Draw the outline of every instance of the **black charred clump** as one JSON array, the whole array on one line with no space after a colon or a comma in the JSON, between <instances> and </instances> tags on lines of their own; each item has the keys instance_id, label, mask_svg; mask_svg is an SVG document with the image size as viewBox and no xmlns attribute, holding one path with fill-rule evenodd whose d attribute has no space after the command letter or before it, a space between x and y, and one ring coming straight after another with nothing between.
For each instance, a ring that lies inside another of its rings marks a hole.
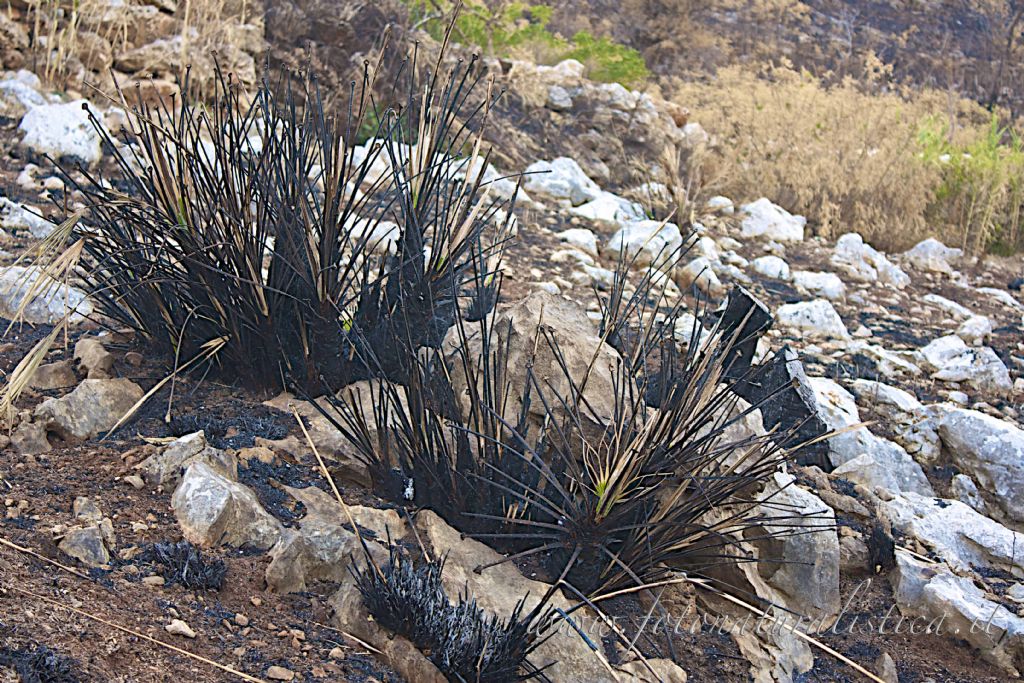
<instances>
[{"instance_id":1,"label":"black charred clump","mask_svg":"<svg viewBox=\"0 0 1024 683\"><path fill-rule=\"evenodd\" d=\"M471 598L460 596L457 603L450 602L442 586L443 561L417 563L392 544L388 564L379 568L369 561L365 566L353 565L351 570L367 610L381 626L410 640L451 680L466 683L504 683L532 680L542 677L542 672L528 662L528 656L544 639L539 635L551 615L544 598L529 612L521 600L507 619L488 613Z\"/></svg>"},{"instance_id":2,"label":"black charred clump","mask_svg":"<svg viewBox=\"0 0 1024 683\"><path fill-rule=\"evenodd\" d=\"M22 649L13 649L6 647L0 647L0 667L12 668L22 683L79 683L82 679L78 676L76 663L70 658L44 645L35 645Z\"/></svg>"},{"instance_id":3,"label":"black charred clump","mask_svg":"<svg viewBox=\"0 0 1024 683\"><path fill-rule=\"evenodd\" d=\"M198 548L188 541L181 541L177 543L156 543L148 547L141 556L143 562L159 567L160 574L169 583L176 583L193 590L219 590L223 585L227 569L226 564L222 559L206 555Z\"/></svg>"},{"instance_id":4,"label":"black charred clump","mask_svg":"<svg viewBox=\"0 0 1024 683\"><path fill-rule=\"evenodd\" d=\"M251 98L218 68L215 93L209 103L163 103L152 108L128 91L120 94L132 106L129 127L117 140L97 121L93 122L117 162L109 178L82 168L64 174L85 199L84 216L71 237L83 240L78 272L102 316L136 332L180 367L195 358L232 382L269 393L291 385L304 392L334 390L373 376L405 382L408 360L417 348L439 346L460 305L486 310L490 301L487 272L510 231L512 197L491 192L479 135L492 99L489 88L481 88L478 60L446 66L444 52L432 68L418 63L414 52L392 88L376 86L374 65L367 65L361 82L352 82L346 116L339 120L326 112L314 78L291 75L272 83L266 80ZM394 99L385 108L373 98L377 90L387 90ZM366 146L354 144L368 125L374 134Z\"/></svg>"},{"instance_id":5,"label":"black charred clump","mask_svg":"<svg viewBox=\"0 0 1024 683\"><path fill-rule=\"evenodd\" d=\"M265 416L243 414L227 418L220 418L199 411L188 414L175 416L166 424L170 436L179 437L188 435L198 431L203 431L208 443L213 447L222 449L233 448L237 449L253 446L257 437L272 440L284 438L289 433L285 421L292 421L291 416L280 412L281 418L272 414Z\"/></svg>"},{"instance_id":6,"label":"black charred clump","mask_svg":"<svg viewBox=\"0 0 1024 683\"><path fill-rule=\"evenodd\" d=\"M740 542L769 540L827 525L774 503L773 476L792 457L792 435L779 429L762 435L743 431L742 423L774 394L766 389L758 403L744 403L737 391L757 368L752 363L756 339L767 327L752 308L738 318L721 316L713 329L677 344L675 327L684 312L679 305L667 307L653 276L647 276L626 296L627 263L621 263L611 295L602 301L602 334L618 352L613 415L599 415L586 399L587 373L573 377L557 340L541 325L534 345L547 375L539 377L529 360L524 367L509 368L508 335L494 317L472 323L456 319L457 337L446 351L418 355L406 385L375 384L371 414L359 407L366 403L341 394L324 413L345 435L369 469L377 493L396 502L433 509L455 527L517 560L539 563L550 581L564 580L582 594L594 596L663 579L668 571L681 570L711 578L722 565L779 559L753 557ZM515 391L510 376L526 373L526 385ZM564 375L565 383L546 370L553 365ZM554 385L571 387L567 394L554 391Z\"/></svg>"}]
</instances>

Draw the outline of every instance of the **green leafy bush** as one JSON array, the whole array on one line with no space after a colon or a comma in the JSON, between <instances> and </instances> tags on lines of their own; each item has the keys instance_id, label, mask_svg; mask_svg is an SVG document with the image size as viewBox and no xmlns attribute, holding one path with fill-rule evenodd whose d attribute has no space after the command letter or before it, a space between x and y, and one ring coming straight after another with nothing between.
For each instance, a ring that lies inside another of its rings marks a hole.
<instances>
[{"instance_id":1,"label":"green leafy bush","mask_svg":"<svg viewBox=\"0 0 1024 683\"><path fill-rule=\"evenodd\" d=\"M564 56L575 59L587 66L589 76L594 80L605 82L617 82L627 86L642 82L650 75L642 56L636 50L617 43L604 36L595 37L586 32L578 32L573 38L574 49Z\"/></svg>"},{"instance_id":2,"label":"green leafy bush","mask_svg":"<svg viewBox=\"0 0 1024 683\"><path fill-rule=\"evenodd\" d=\"M643 58L637 51L603 36L596 37L587 32L578 32L570 41L549 29L553 8L547 5L522 2L506 2L493 7L481 2L467 2L455 22L452 33L453 40L461 44L477 46L488 54L500 57L527 57L539 63L552 63L571 58L584 63L591 79L603 82L617 82L627 86L639 84L647 78L649 73ZM448 26L447 16L454 8L453 3L427 0L406 0L416 21L437 40L442 39Z\"/></svg>"},{"instance_id":3,"label":"green leafy bush","mask_svg":"<svg viewBox=\"0 0 1024 683\"><path fill-rule=\"evenodd\" d=\"M996 252L1009 252L1024 248L1024 233L1022 223L1024 208L1024 139L1011 129L1004 127L994 115L988 127L966 142L952 141L948 124L938 118L931 118L924 122L918 138L924 161L940 168L941 184L936 188L932 211L937 219L959 227L963 247L976 251L984 249Z\"/></svg>"}]
</instances>

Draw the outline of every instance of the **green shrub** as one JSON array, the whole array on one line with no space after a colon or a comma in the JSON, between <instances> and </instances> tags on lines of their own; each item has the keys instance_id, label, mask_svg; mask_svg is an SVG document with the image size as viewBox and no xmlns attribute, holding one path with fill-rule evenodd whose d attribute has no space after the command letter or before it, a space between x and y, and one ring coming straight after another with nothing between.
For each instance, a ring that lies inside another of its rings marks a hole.
<instances>
[{"instance_id":1,"label":"green shrub","mask_svg":"<svg viewBox=\"0 0 1024 683\"><path fill-rule=\"evenodd\" d=\"M564 56L577 60L586 65L590 79L605 82L617 82L627 86L643 82L650 75L642 55L632 48L616 43L605 36L595 37L586 32L578 32L573 38L574 49Z\"/></svg>"},{"instance_id":2,"label":"green shrub","mask_svg":"<svg viewBox=\"0 0 1024 683\"><path fill-rule=\"evenodd\" d=\"M583 62L591 79L603 82L617 82L627 86L637 85L646 79L649 73L643 58L637 51L603 36L596 37L586 32L578 32L570 41L548 28L554 9L548 5L520 2L511 2L492 7L482 2L466 2L452 30L453 40L462 44L476 46L492 56L529 58L538 63L551 64L570 58ZM454 8L453 3L428 0L405 0L410 7L414 20L438 41L443 38L448 25L447 17ZM445 16L439 16L438 7Z\"/></svg>"},{"instance_id":3,"label":"green shrub","mask_svg":"<svg viewBox=\"0 0 1024 683\"><path fill-rule=\"evenodd\" d=\"M958 144L951 140L948 123L934 117L925 121L918 138L924 162L940 168L941 182L936 189L931 211L935 219L958 227L962 239L961 246L974 251L984 250L1006 252L1024 248L1024 235L1022 231L1022 211L1024 207L1024 139L1011 129L1002 126L994 115L987 128L980 131L968 142Z\"/></svg>"}]
</instances>

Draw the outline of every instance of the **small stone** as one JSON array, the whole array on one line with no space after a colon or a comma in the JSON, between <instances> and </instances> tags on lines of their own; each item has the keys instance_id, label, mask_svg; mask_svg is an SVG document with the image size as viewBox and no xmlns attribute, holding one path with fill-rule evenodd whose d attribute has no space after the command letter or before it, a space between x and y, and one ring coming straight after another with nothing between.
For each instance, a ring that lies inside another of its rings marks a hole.
<instances>
[{"instance_id":1,"label":"small stone","mask_svg":"<svg viewBox=\"0 0 1024 683\"><path fill-rule=\"evenodd\" d=\"M18 454L25 456L31 456L49 451L51 447L48 440L46 429L42 424L26 421L22 421L10 437L10 444Z\"/></svg>"},{"instance_id":2,"label":"small stone","mask_svg":"<svg viewBox=\"0 0 1024 683\"><path fill-rule=\"evenodd\" d=\"M561 232L556 235L561 241L567 244L571 247L587 254L593 257L597 257L599 253L597 237L592 230L583 228L573 228Z\"/></svg>"},{"instance_id":3,"label":"small stone","mask_svg":"<svg viewBox=\"0 0 1024 683\"><path fill-rule=\"evenodd\" d=\"M74 358L81 368L86 371L87 377L91 379L104 379L109 377L115 359L113 355L105 348L100 340L94 337L84 337L77 342L74 349Z\"/></svg>"},{"instance_id":4,"label":"small stone","mask_svg":"<svg viewBox=\"0 0 1024 683\"><path fill-rule=\"evenodd\" d=\"M758 273L769 278L781 280L789 280L791 276L790 268L786 261L776 256L770 255L755 258L751 263L751 267Z\"/></svg>"},{"instance_id":5,"label":"small stone","mask_svg":"<svg viewBox=\"0 0 1024 683\"><path fill-rule=\"evenodd\" d=\"M287 668L275 665L268 668L266 673L266 677L271 680L286 681L292 681L295 677L295 673Z\"/></svg>"},{"instance_id":6,"label":"small stone","mask_svg":"<svg viewBox=\"0 0 1024 683\"><path fill-rule=\"evenodd\" d=\"M688 288L694 285L703 292L714 297L722 297L726 292L726 288L721 282L712 268L711 262L706 257L699 257L694 259L687 264L676 269L674 275L676 284L681 288Z\"/></svg>"},{"instance_id":7,"label":"small stone","mask_svg":"<svg viewBox=\"0 0 1024 683\"><path fill-rule=\"evenodd\" d=\"M829 301L822 299L782 305L777 309L776 314L779 327L806 337L847 339L849 334L841 318Z\"/></svg>"},{"instance_id":8,"label":"small stone","mask_svg":"<svg viewBox=\"0 0 1024 683\"><path fill-rule=\"evenodd\" d=\"M330 651L328 655L330 659L335 659L339 660L344 658L344 650L340 647L336 646Z\"/></svg>"},{"instance_id":9,"label":"small stone","mask_svg":"<svg viewBox=\"0 0 1024 683\"><path fill-rule=\"evenodd\" d=\"M98 527L70 529L58 546L61 551L88 566L97 567L108 564L110 560L109 554L103 539L103 534Z\"/></svg>"},{"instance_id":10,"label":"small stone","mask_svg":"<svg viewBox=\"0 0 1024 683\"><path fill-rule=\"evenodd\" d=\"M49 155L55 158L65 156L74 157L92 166L102 158L101 137L90 120L90 112L84 110L84 106L89 107L97 118L101 118L90 104L83 99L66 103L48 104L34 107L26 113L19 126L20 130L26 132L20 144L40 155Z\"/></svg>"},{"instance_id":11,"label":"small stone","mask_svg":"<svg viewBox=\"0 0 1024 683\"><path fill-rule=\"evenodd\" d=\"M733 214L735 209L733 201L727 197L718 195L710 198L705 205L708 210L728 214Z\"/></svg>"},{"instance_id":12,"label":"small stone","mask_svg":"<svg viewBox=\"0 0 1024 683\"><path fill-rule=\"evenodd\" d=\"M65 360L42 365L32 375L29 381L30 388L42 391L72 387L76 385L78 381L70 362Z\"/></svg>"},{"instance_id":13,"label":"small stone","mask_svg":"<svg viewBox=\"0 0 1024 683\"><path fill-rule=\"evenodd\" d=\"M73 503L73 513L76 519L83 522L98 524L103 518L102 512L96 504L89 497L77 497Z\"/></svg>"},{"instance_id":14,"label":"small stone","mask_svg":"<svg viewBox=\"0 0 1024 683\"><path fill-rule=\"evenodd\" d=\"M190 626L180 619L173 619L169 624L164 627L166 631L171 634L185 637L193 640L196 636L195 631ZM290 679L278 679L281 680L292 680Z\"/></svg>"},{"instance_id":15,"label":"small stone","mask_svg":"<svg viewBox=\"0 0 1024 683\"><path fill-rule=\"evenodd\" d=\"M548 91L547 100L545 106L553 111L562 112L572 109L573 105L572 99L568 91L564 88L558 85L551 85Z\"/></svg>"},{"instance_id":16,"label":"small stone","mask_svg":"<svg viewBox=\"0 0 1024 683\"><path fill-rule=\"evenodd\" d=\"M254 606L258 607L262 605L262 600L260 597L256 596L252 596L250 599L250 603Z\"/></svg>"},{"instance_id":17,"label":"small stone","mask_svg":"<svg viewBox=\"0 0 1024 683\"><path fill-rule=\"evenodd\" d=\"M251 460L256 460L265 464L270 464L274 463L276 456L273 450L265 446L257 446L241 448L238 453L238 457L240 461L247 462Z\"/></svg>"},{"instance_id":18,"label":"small stone","mask_svg":"<svg viewBox=\"0 0 1024 683\"><path fill-rule=\"evenodd\" d=\"M138 367L142 365L144 358L142 354L133 351L125 354L124 359L127 364L133 367Z\"/></svg>"},{"instance_id":19,"label":"small stone","mask_svg":"<svg viewBox=\"0 0 1024 683\"><path fill-rule=\"evenodd\" d=\"M801 271L792 272L793 282L798 289L805 291L812 295L835 301L844 299L846 295L846 287L842 280L835 274L830 272Z\"/></svg>"},{"instance_id":20,"label":"small stone","mask_svg":"<svg viewBox=\"0 0 1024 683\"><path fill-rule=\"evenodd\" d=\"M241 627L249 626L249 618L245 615L241 613L236 613L233 619L235 624Z\"/></svg>"},{"instance_id":21,"label":"small stone","mask_svg":"<svg viewBox=\"0 0 1024 683\"><path fill-rule=\"evenodd\" d=\"M143 396L143 391L139 386L127 379L85 379L75 390L63 397L48 399L36 407L34 413L36 420L44 425L47 430L57 432L62 438L87 439L92 438L112 428Z\"/></svg>"},{"instance_id":22,"label":"small stone","mask_svg":"<svg viewBox=\"0 0 1024 683\"><path fill-rule=\"evenodd\" d=\"M146 585L154 587L159 587L164 585L165 581L163 577L158 575L152 575L143 578L142 582Z\"/></svg>"},{"instance_id":23,"label":"small stone","mask_svg":"<svg viewBox=\"0 0 1024 683\"><path fill-rule=\"evenodd\" d=\"M42 323L55 324L63 320L66 315L71 323L81 323L92 311L92 305L84 292L53 279L39 266L12 266L0 269L0 315L9 318L16 318L20 310L20 320L32 324Z\"/></svg>"},{"instance_id":24,"label":"small stone","mask_svg":"<svg viewBox=\"0 0 1024 683\"><path fill-rule=\"evenodd\" d=\"M894 660L888 653L883 652L879 658L875 661L875 670L878 676L886 683L899 683L898 671Z\"/></svg>"},{"instance_id":25,"label":"small stone","mask_svg":"<svg viewBox=\"0 0 1024 683\"><path fill-rule=\"evenodd\" d=\"M226 478L205 462L196 460L188 467L172 497L172 507L184 537L193 543L207 547L225 544L237 547L247 545L262 549L269 549L280 539L283 527L280 522L264 509L252 489Z\"/></svg>"},{"instance_id":26,"label":"small stone","mask_svg":"<svg viewBox=\"0 0 1024 683\"><path fill-rule=\"evenodd\" d=\"M746 215L742 223L742 237L761 237L771 240L793 242L803 241L806 219L802 216L796 216L791 214L766 198L762 198L754 202L743 206L743 210Z\"/></svg>"},{"instance_id":27,"label":"small stone","mask_svg":"<svg viewBox=\"0 0 1024 683\"><path fill-rule=\"evenodd\" d=\"M123 477L123 481L130 485L137 490L141 490L145 486L143 479L139 475L134 474Z\"/></svg>"},{"instance_id":28,"label":"small stone","mask_svg":"<svg viewBox=\"0 0 1024 683\"><path fill-rule=\"evenodd\" d=\"M959 405L966 406L969 402L969 397L965 392L953 390L948 392L946 396L948 400Z\"/></svg>"}]
</instances>

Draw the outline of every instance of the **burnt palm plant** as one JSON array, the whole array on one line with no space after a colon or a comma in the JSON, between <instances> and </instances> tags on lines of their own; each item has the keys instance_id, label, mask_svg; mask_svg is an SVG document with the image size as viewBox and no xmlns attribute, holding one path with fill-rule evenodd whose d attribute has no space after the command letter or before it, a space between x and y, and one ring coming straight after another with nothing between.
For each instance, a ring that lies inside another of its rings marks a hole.
<instances>
[{"instance_id":1,"label":"burnt palm plant","mask_svg":"<svg viewBox=\"0 0 1024 683\"><path fill-rule=\"evenodd\" d=\"M541 329L536 342L552 352L571 390L560 393L553 387L566 384L538 377L528 362L525 368L511 368L494 319L473 323L457 322L449 341L455 352L419 358L415 380L402 387L381 387L371 415L363 413L356 402L339 397L325 413L356 447L381 495L406 504L432 508L454 526L510 555L509 559L539 564L552 580L563 580L585 595L597 595L658 580L673 568L709 575L720 564L773 560L753 557L742 543L814 530L816 522L793 512L764 492L768 482L791 455L774 436L742 428L759 406L745 404L730 388L743 377L734 371L747 326L720 321L703 342L695 335L685 352L675 350L674 326L677 310L637 317L639 330L621 316L616 328L622 339L639 340L624 348L614 379L614 405L611 417L602 417L586 398L586 376L573 377L554 336ZM510 375L525 372L527 381L521 395L512 396ZM651 296L650 288L642 284L638 297ZM649 362L656 350L659 363ZM649 407L655 395L659 408Z\"/></svg>"},{"instance_id":2,"label":"burnt palm plant","mask_svg":"<svg viewBox=\"0 0 1024 683\"><path fill-rule=\"evenodd\" d=\"M352 83L348 115L340 120L326 114L314 79L295 77L264 83L250 99L218 68L216 90L209 104L184 102L150 107L138 99L124 140L115 140L98 121L93 121L117 165L109 178L80 169L84 182L72 182L87 204L80 274L104 317L137 333L182 361L199 353L212 340L222 340L216 359L223 375L257 389L272 390L293 382L306 390L338 388L373 375L404 382L414 349L439 344L464 296L487 302L486 283L476 292L466 291L470 264L489 261L501 248L509 227L511 198L496 199L483 179L488 156L481 150L481 132L491 100L490 87L482 87L476 60L444 67L444 51L433 68L422 68L413 52L396 91L406 93L404 101L382 108L374 100L375 68L367 66L361 83ZM358 132L370 120L377 122L374 137L363 146L354 144Z\"/></svg>"},{"instance_id":3,"label":"burnt palm plant","mask_svg":"<svg viewBox=\"0 0 1024 683\"><path fill-rule=\"evenodd\" d=\"M461 594L454 604L448 598L441 579L444 568L444 560L415 562L392 544L387 565L378 568L368 557L366 565L353 564L350 570L368 611L382 627L409 638L450 680L465 683L507 683L540 679L547 680L541 669L531 664L528 657L547 638L540 636L554 620L554 612L548 604L551 592L541 598L531 610L526 608L526 597L521 599L507 618L488 613L470 596Z\"/></svg>"}]
</instances>

